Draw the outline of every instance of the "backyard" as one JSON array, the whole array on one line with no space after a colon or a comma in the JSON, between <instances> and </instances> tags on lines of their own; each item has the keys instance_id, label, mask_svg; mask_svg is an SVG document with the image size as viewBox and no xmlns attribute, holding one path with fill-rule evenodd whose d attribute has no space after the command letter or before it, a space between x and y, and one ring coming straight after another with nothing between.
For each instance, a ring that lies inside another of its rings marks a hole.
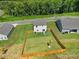
<instances>
[{"instance_id":1,"label":"backyard","mask_svg":"<svg viewBox=\"0 0 79 59\"><path fill-rule=\"evenodd\" d=\"M33 0L35 1L31 0L0 0L0 59L79 59L79 27L79 0ZM13 26L2 26L5 24L14 25L14 29ZM39 31L41 31L42 32L36 33ZM32 22L35 21L35 24ZM42 31L47 31L45 32L41 33L43 32ZM49 23L45 23L46 20L46 22L48 22ZM8 40L4 40L7 39L8 37ZM43 21L41 20L44 20L44 23ZM64 20L64 22L61 21ZM41 23L39 21L42 21ZM39 22L39 23L38 25L38 21ZM40 25L42 26L37 26ZM58 19L58 23L57 21Z\"/></svg>"},{"instance_id":2,"label":"backyard","mask_svg":"<svg viewBox=\"0 0 79 59\"><path fill-rule=\"evenodd\" d=\"M78 38L79 34L74 34L76 33L72 34L61 34L58 30L54 22L49 22L48 24L48 32L47 30L46 34L40 33L34 33L33 30L33 25L32 24L22 25L17 26L14 31L13 30L11 37L10 35L9 40L4 41L0 41L0 47L3 47L10 46L10 44L12 44L13 42L13 44L9 49L7 53L7 56L6 57L8 58L13 57L13 59L16 58L18 59L18 56L21 56L23 45L26 38L26 45L25 43L24 53L28 53L41 52L45 52L50 50L54 50L61 49L60 47L55 40L53 36L52 36L50 31L49 30L51 28L57 29L56 30L58 34L59 32L59 35L61 35L60 39L61 37L60 41L64 44L67 49L64 53L62 53L51 55L40 57L30 57L33 59L47 59L54 58L54 59L58 57L69 56L74 56L72 55L76 56L79 55L79 39L78 41L79 37ZM51 48L48 48L47 43L48 42L50 42ZM8 55L10 57L7 57Z\"/></svg>"}]
</instances>

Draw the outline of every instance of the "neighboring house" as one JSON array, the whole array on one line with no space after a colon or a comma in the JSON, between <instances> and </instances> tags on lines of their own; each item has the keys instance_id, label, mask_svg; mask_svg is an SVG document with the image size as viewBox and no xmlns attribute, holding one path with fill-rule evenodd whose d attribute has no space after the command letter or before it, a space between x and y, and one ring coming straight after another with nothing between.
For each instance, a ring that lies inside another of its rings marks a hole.
<instances>
[{"instance_id":1,"label":"neighboring house","mask_svg":"<svg viewBox=\"0 0 79 59\"><path fill-rule=\"evenodd\" d=\"M0 40L7 40L9 36L10 35L12 30L13 30L14 26L10 24L3 24L0 28Z\"/></svg>"},{"instance_id":2,"label":"neighboring house","mask_svg":"<svg viewBox=\"0 0 79 59\"><path fill-rule=\"evenodd\" d=\"M45 20L36 20L33 22L34 28L34 32L46 32L47 28L47 24L46 26L47 21Z\"/></svg>"},{"instance_id":3,"label":"neighboring house","mask_svg":"<svg viewBox=\"0 0 79 59\"><path fill-rule=\"evenodd\" d=\"M79 18L62 18L61 20L57 20L56 23L57 26L59 30L63 33L75 33L75 32L79 33Z\"/></svg>"}]
</instances>

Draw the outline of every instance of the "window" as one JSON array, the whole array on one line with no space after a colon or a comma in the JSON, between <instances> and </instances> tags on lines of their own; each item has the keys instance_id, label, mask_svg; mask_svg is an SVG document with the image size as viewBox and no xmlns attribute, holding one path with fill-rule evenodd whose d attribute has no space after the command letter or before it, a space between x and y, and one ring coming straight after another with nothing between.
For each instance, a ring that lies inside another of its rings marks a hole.
<instances>
[{"instance_id":1,"label":"window","mask_svg":"<svg viewBox=\"0 0 79 59\"><path fill-rule=\"evenodd\" d=\"M6 37L3 38L6 39Z\"/></svg>"},{"instance_id":2,"label":"window","mask_svg":"<svg viewBox=\"0 0 79 59\"><path fill-rule=\"evenodd\" d=\"M71 32L77 32L77 29L73 29L71 30L69 31Z\"/></svg>"},{"instance_id":3,"label":"window","mask_svg":"<svg viewBox=\"0 0 79 59\"><path fill-rule=\"evenodd\" d=\"M63 34L67 33L69 32L63 32Z\"/></svg>"},{"instance_id":4,"label":"window","mask_svg":"<svg viewBox=\"0 0 79 59\"><path fill-rule=\"evenodd\" d=\"M45 31L45 29L41 30L44 31Z\"/></svg>"},{"instance_id":5,"label":"window","mask_svg":"<svg viewBox=\"0 0 79 59\"><path fill-rule=\"evenodd\" d=\"M37 24L36 27L38 27Z\"/></svg>"},{"instance_id":6,"label":"window","mask_svg":"<svg viewBox=\"0 0 79 59\"><path fill-rule=\"evenodd\" d=\"M39 31L38 29L37 31Z\"/></svg>"}]
</instances>

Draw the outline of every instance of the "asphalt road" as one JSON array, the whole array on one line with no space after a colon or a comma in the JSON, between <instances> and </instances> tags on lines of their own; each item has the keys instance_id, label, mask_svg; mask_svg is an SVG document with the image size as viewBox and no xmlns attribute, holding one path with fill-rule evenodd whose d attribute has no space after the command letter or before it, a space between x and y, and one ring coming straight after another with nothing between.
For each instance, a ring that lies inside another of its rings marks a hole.
<instances>
[{"instance_id":1,"label":"asphalt road","mask_svg":"<svg viewBox=\"0 0 79 59\"><path fill-rule=\"evenodd\" d=\"M15 21L4 22L0 22L0 25L7 24L16 24L20 25L27 24L31 24L33 21L38 20L43 20L44 19L48 21L48 22L51 21L56 21L54 19L56 18L54 17L51 17L47 18L43 18L31 19L28 20L28 19L23 20Z\"/></svg>"},{"instance_id":2,"label":"asphalt road","mask_svg":"<svg viewBox=\"0 0 79 59\"><path fill-rule=\"evenodd\" d=\"M57 19L66 18L79 18L78 16L73 16L75 17L71 16L65 16L59 17L61 16L57 17L55 15L55 17L43 18L30 19L29 20L27 19L23 20L15 21L4 22L0 22L0 25L7 24L16 24L20 25L27 24L32 24L33 21L37 20L41 20L45 19L49 22L50 21L56 21Z\"/></svg>"}]
</instances>

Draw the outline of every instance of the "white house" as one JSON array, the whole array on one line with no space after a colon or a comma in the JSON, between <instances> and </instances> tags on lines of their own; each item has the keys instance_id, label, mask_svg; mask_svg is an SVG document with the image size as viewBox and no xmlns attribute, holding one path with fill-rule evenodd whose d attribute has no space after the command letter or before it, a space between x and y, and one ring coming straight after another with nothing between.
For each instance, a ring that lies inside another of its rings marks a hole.
<instances>
[{"instance_id":1,"label":"white house","mask_svg":"<svg viewBox=\"0 0 79 59\"><path fill-rule=\"evenodd\" d=\"M9 34L10 36L12 29L13 31L14 26L10 24L3 24L0 28L0 40L8 40Z\"/></svg>"},{"instance_id":2,"label":"white house","mask_svg":"<svg viewBox=\"0 0 79 59\"><path fill-rule=\"evenodd\" d=\"M34 32L46 32L47 30L47 24L46 26L47 21L45 20L36 20L33 22L34 28Z\"/></svg>"}]
</instances>

